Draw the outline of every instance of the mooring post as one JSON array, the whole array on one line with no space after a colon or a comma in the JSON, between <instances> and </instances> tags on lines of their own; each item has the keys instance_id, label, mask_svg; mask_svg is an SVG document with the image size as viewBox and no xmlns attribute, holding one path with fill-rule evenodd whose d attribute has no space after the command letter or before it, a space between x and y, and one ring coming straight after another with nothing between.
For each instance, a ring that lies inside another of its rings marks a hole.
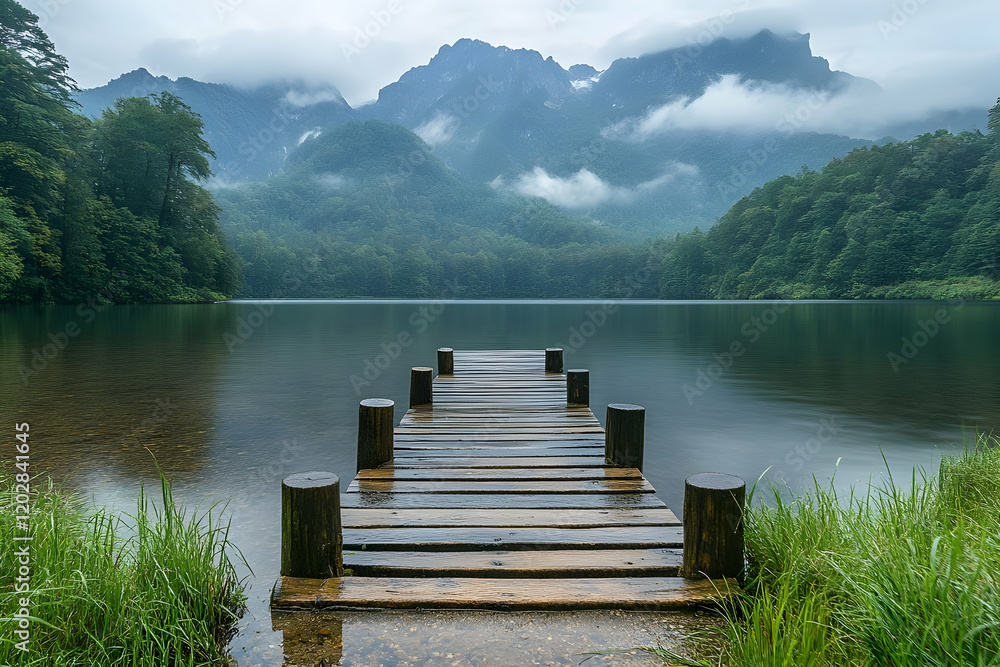
<instances>
[{"instance_id":1,"label":"mooring post","mask_svg":"<svg viewBox=\"0 0 1000 667\"><path fill-rule=\"evenodd\" d=\"M632 467L641 470L643 465L644 447L644 420L645 410L643 406L628 404L609 404L607 408L606 423L605 453L607 462L620 467Z\"/></svg>"},{"instance_id":2,"label":"mooring post","mask_svg":"<svg viewBox=\"0 0 1000 667\"><path fill-rule=\"evenodd\" d=\"M563 348L547 348L545 351L545 369L546 373L563 373Z\"/></svg>"},{"instance_id":3,"label":"mooring post","mask_svg":"<svg viewBox=\"0 0 1000 667\"><path fill-rule=\"evenodd\" d=\"M393 414L394 402L388 399L374 398L361 401L359 409L357 464L358 471L365 469L374 469L393 459Z\"/></svg>"},{"instance_id":4,"label":"mooring post","mask_svg":"<svg viewBox=\"0 0 1000 667\"><path fill-rule=\"evenodd\" d=\"M337 475L327 472L308 472L289 475L282 482L281 576L323 579L343 576L343 544L340 502L340 481Z\"/></svg>"},{"instance_id":5,"label":"mooring post","mask_svg":"<svg viewBox=\"0 0 1000 667\"><path fill-rule=\"evenodd\" d=\"M429 367L413 367L411 371L410 394L410 408L432 404L432 391L433 369Z\"/></svg>"},{"instance_id":6,"label":"mooring post","mask_svg":"<svg viewBox=\"0 0 1000 667\"><path fill-rule=\"evenodd\" d=\"M567 381L567 405L570 407L589 407L589 370L585 369L571 369L566 371Z\"/></svg>"},{"instance_id":7,"label":"mooring post","mask_svg":"<svg viewBox=\"0 0 1000 667\"><path fill-rule=\"evenodd\" d=\"M683 505L683 563L681 575L690 578L706 576L710 578L735 578L742 582L744 571L744 531L743 522L746 485L743 479L734 475L719 473L699 473L686 478Z\"/></svg>"},{"instance_id":8,"label":"mooring post","mask_svg":"<svg viewBox=\"0 0 1000 667\"><path fill-rule=\"evenodd\" d=\"M437 350L438 370L438 375L454 375L454 356L452 348L440 348Z\"/></svg>"}]
</instances>

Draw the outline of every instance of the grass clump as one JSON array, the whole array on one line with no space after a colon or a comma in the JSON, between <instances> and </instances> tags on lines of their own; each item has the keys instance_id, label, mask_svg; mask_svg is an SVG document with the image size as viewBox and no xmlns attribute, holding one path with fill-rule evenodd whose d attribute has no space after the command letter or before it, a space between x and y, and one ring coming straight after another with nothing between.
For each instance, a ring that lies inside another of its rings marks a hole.
<instances>
[{"instance_id":1,"label":"grass clump","mask_svg":"<svg viewBox=\"0 0 1000 667\"><path fill-rule=\"evenodd\" d=\"M936 480L914 471L907 491L892 481L859 495L852 490L846 497L816 484L814 490L788 499L772 485L772 504L748 507L746 530L748 573L746 591L734 599L729 610L728 659L731 666L831 666L838 665L919 666L1000 665L1000 445L995 438L980 438L962 457L944 459Z\"/></svg>"},{"instance_id":2,"label":"grass clump","mask_svg":"<svg viewBox=\"0 0 1000 667\"><path fill-rule=\"evenodd\" d=\"M215 524L211 512L187 518L173 500L170 484L161 474L162 508L152 507L144 489L140 490L136 515L116 514L100 509L88 512L84 501L49 484L40 491L32 490L30 526L30 638L27 652L15 647L20 594L13 588L19 565L14 555L15 535L25 535L17 526L12 509L16 495L13 482L0 486L0 540L4 546L0 551L0 665L18 665L132 667L216 665L228 663L225 646L235 633L235 625L245 609L246 597L226 549L234 549L228 538L228 525Z\"/></svg>"}]
</instances>

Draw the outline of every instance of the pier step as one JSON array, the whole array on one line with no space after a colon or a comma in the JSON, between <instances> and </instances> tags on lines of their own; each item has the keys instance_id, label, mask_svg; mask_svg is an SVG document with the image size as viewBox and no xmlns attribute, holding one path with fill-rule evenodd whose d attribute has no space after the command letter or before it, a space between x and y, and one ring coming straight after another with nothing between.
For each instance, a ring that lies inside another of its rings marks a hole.
<instances>
[{"instance_id":1,"label":"pier step","mask_svg":"<svg viewBox=\"0 0 1000 667\"><path fill-rule=\"evenodd\" d=\"M639 610L669 610L709 604L725 595L726 588L736 586L732 581L686 580L678 577L521 579L445 577L436 578L374 577L343 577L324 580L283 577L278 580L272 595L272 604L283 609L349 609L375 608L398 609L484 609L518 611L523 610L570 610L616 608Z\"/></svg>"},{"instance_id":2,"label":"pier step","mask_svg":"<svg viewBox=\"0 0 1000 667\"><path fill-rule=\"evenodd\" d=\"M682 550L678 548L655 549L618 549L519 551L438 552L416 551L356 551L344 553L345 565L354 575L386 577L456 577L523 578L636 577L676 577L682 562Z\"/></svg>"}]
</instances>

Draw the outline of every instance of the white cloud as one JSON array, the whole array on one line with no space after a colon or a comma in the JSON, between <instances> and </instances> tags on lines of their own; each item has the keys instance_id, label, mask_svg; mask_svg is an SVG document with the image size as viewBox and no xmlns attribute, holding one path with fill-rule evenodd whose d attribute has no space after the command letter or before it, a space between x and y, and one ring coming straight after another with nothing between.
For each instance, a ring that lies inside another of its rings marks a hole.
<instances>
[{"instance_id":1,"label":"white cloud","mask_svg":"<svg viewBox=\"0 0 1000 667\"><path fill-rule=\"evenodd\" d=\"M711 85L697 98L682 97L649 111L644 115L624 120L603 129L602 136L639 142L666 135L676 130L695 130L790 134L798 132L831 133L878 140L900 125L940 112L958 108L980 108L973 103L965 107L958 96L928 95L919 78L897 82L885 90L861 81L836 93L791 87L787 85L756 81L740 82L737 75L725 75ZM988 102L981 105L984 119Z\"/></svg>"},{"instance_id":2,"label":"white cloud","mask_svg":"<svg viewBox=\"0 0 1000 667\"><path fill-rule=\"evenodd\" d=\"M432 147L445 143L451 139L459 127L461 122L455 115L439 112L433 118L416 128L414 132L429 145Z\"/></svg>"},{"instance_id":3,"label":"white cloud","mask_svg":"<svg viewBox=\"0 0 1000 667\"><path fill-rule=\"evenodd\" d=\"M328 102L333 102L342 103L342 98L338 91L334 89L325 89L327 90L309 91L290 90L285 96L285 101L290 105L294 107L305 107Z\"/></svg>"},{"instance_id":4,"label":"white cloud","mask_svg":"<svg viewBox=\"0 0 1000 667\"><path fill-rule=\"evenodd\" d=\"M588 210L605 203L627 204L642 194L656 189L679 178L694 178L700 174L696 166L679 163L671 163L660 176L631 188L611 185L587 169L583 169L568 177L551 176L543 167L535 167L532 172L520 175L509 188L522 195L540 197L554 205L571 210ZM494 183L494 187L501 188L508 187L499 177Z\"/></svg>"},{"instance_id":5,"label":"white cloud","mask_svg":"<svg viewBox=\"0 0 1000 667\"><path fill-rule=\"evenodd\" d=\"M318 128L304 132L302 135L301 135L296 144L298 146L302 145L306 141L310 139L317 138L322 134L322 131Z\"/></svg>"},{"instance_id":6,"label":"white cloud","mask_svg":"<svg viewBox=\"0 0 1000 667\"><path fill-rule=\"evenodd\" d=\"M697 98L682 97L672 102L651 110L644 116L627 120L606 128L602 133L607 137L621 137L641 141L676 130L708 130L773 131L790 122L797 129L812 129L817 123L816 118L830 100L830 94L820 91L794 89L784 85L749 81L741 84L737 75L731 74L722 77Z\"/></svg>"},{"instance_id":7,"label":"white cloud","mask_svg":"<svg viewBox=\"0 0 1000 667\"><path fill-rule=\"evenodd\" d=\"M314 179L317 183L331 189L340 189L349 184L349 180L341 174L325 173L320 175L316 175Z\"/></svg>"}]
</instances>

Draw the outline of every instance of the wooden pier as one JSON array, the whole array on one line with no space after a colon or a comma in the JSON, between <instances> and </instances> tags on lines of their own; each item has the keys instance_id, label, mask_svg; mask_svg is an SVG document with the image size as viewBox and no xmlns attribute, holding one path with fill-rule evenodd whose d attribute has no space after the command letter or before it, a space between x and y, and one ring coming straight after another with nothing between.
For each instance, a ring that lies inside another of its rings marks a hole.
<instances>
[{"instance_id":1,"label":"wooden pier","mask_svg":"<svg viewBox=\"0 0 1000 667\"><path fill-rule=\"evenodd\" d=\"M636 405L608 405L607 434L589 407L589 372L562 369L562 350L463 352L439 351L439 375L431 381L431 368L413 368L409 410L392 429L392 402L378 399L362 402L359 415L359 473L341 496L336 476L310 472L287 479L283 488L283 572L272 593L273 608L384 608L542 610L602 608L657 610L707 603L726 587L721 578L738 576L742 568L742 480L726 475L706 476L699 503L707 513L698 519L698 535L688 535L688 560L680 520L658 497L641 472L644 410Z\"/></svg>"}]
</instances>

